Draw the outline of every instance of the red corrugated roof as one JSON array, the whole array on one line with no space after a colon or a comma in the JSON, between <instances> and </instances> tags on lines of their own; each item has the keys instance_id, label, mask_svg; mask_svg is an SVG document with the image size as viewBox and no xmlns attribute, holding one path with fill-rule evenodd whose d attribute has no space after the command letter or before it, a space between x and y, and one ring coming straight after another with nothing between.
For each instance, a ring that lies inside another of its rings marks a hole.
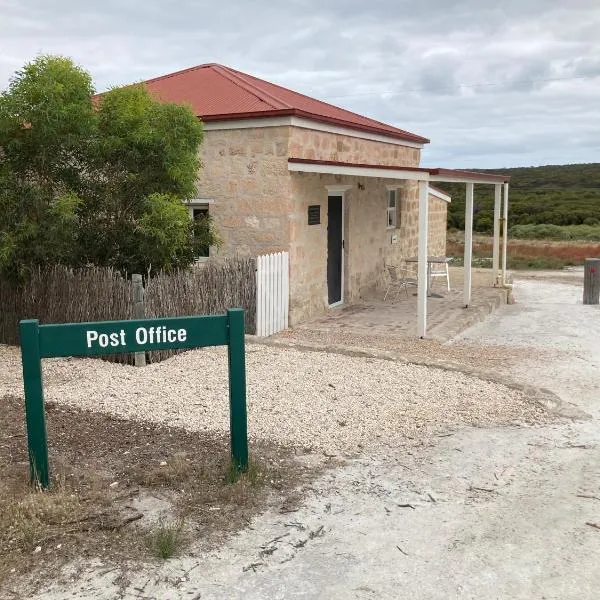
<instances>
[{"instance_id":1,"label":"red corrugated roof","mask_svg":"<svg viewBox=\"0 0 600 600\"><path fill-rule=\"evenodd\" d=\"M275 116L300 116L323 122L388 136L418 143L429 143L428 139L315 99L227 67L216 64L205 64L143 82L150 92L162 100L190 104L198 117L206 121L214 121Z\"/></svg>"}]
</instances>

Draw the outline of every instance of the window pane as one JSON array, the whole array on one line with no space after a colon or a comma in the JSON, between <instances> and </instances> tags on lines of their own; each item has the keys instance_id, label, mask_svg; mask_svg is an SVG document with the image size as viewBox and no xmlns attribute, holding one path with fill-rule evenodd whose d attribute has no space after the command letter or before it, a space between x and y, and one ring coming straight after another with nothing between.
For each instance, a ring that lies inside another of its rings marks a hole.
<instances>
[{"instance_id":1,"label":"window pane","mask_svg":"<svg viewBox=\"0 0 600 600\"><path fill-rule=\"evenodd\" d=\"M396 191L394 190L389 190L388 195L388 207L391 208L395 208L396 204Z\"/></svg>"},{"instance_id":2,"label":"window pane","mask_svg":"<svg viewBox=\"0 0 600 600\"><path fill-rule=\"evenodd\" d=\"M208 217L209 213L209 208L207 205L203 205L191 207L191 214L192 218L196 223L196 227L203 227L200 223L203 218ZM204 245L199 248L199 257L209 257L210 253L210 249L208 245Z\"/></svg>"}]
</instances>

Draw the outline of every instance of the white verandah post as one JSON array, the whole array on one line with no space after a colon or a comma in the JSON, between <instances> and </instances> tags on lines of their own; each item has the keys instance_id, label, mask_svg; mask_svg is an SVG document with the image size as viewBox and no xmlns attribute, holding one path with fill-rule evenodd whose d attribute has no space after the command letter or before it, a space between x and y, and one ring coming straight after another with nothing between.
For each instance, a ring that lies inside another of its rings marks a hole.
<instances>
[{"instance_id":1,"label":"white verandah post","mask_svg":"<svg viewBox=\"0 0 600 600\"><path fill-rule=\"evenodd\" d=\"M428 181L419 180L418 184L419 188L419 206L418 269L418 292L417 296L418 314L417 332L420 338L424 338L426 334L427 316L427 290L428 286L427 275L428 234L428 204L429 186Z\"/></svg>"},{"instance_id":2,"label":"white verandah post","mask_svg":"<svg viewBox=\"0 0 600 600\"><path fill-rule=\"evenodd\" d=\"M502 184L495 184L495 197L493 219L493 251L492 274L492 282L494 286L500 285L499 275L500 235L500 220L501 204Z\"/></svg>"},{"instance_id":3,"label":"white verandah post","mask_svg":"<svg viewBox=\"0 0 600 600\"><path fill-rule=\"evenodd\" d=\"M504 192L503 215L503 240L502 263L502 285L506 285L507 255L508 229L508 200L509 184L504 182Z\"/></svg>"},{"instance_id":4,"label":"white verandah post","mask_svg":"<svg viewBox=\"0 0 600 600\"><path fill-rule=\"evenodd\" d=\"M466 190L465 225L464 256L464 304L466 308L470 305L471 297L472 246L473 220L473 207L474 183L466 183Z\"/></svg>"}]
</instances>

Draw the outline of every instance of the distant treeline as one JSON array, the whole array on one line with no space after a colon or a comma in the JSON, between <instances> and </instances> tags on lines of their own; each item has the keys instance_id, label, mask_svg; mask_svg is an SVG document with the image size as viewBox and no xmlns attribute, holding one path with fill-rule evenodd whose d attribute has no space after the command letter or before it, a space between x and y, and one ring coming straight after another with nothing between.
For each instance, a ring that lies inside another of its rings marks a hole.
<instances>
[{"instance_id":1,"label":"distant treeline","mask_svg":"<svg viewBox=\"0 0 600 600\"><path fill-rule=\"evenodd\" d=\"M487 173L506 174L511 176L509 194L509 226L546 224L559 225L600 225L600 163L557 165L500 169L471 169ZM474 227L476 231L488 233L492 231L493 219L494 187L487 185L475 185L474 204ZM448 221L448 228L464 229L465 207L465 184L435 184L453 196L449 206Z\"/></svg>"}]
</instances>

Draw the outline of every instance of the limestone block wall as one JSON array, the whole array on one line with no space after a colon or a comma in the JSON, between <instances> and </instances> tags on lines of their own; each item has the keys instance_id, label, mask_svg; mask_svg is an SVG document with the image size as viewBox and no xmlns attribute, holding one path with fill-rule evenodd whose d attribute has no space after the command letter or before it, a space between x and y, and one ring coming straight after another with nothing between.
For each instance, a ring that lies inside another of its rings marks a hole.
<instances>
[{"instance_id":1,"label":"limestone block wall","mask_svg":"<svg viewBox=\"0 0 600 600\"><path fill-rule=\"evenodd\" d=\"M420 150L416 148L378 141L367 140L346 135L323 132L297 127L290 127L289 157L319 160L325 160L378 165L414 167L419 166L420 156Z\"/></svg>"},{"instance_id":2,"label":"limestone block wall","mask_svg":"<svg viewBox=\"0 0 600 600\"><path fill-rule=\"evenodd\" d=\"M251 256L288 249L290 238L289 215L291 211L290 180L287 163L288 155L289 126L206 131L200 154L202 164L198 178L199 196L215 199L210 206L210 213L224 242L217 256Z\"/></svg>"},{"instance_id":3,"label":"limestone block wall","mask_svg":"<svg viewBox=\"0 0 600 600\"><path fill-rule=\"evenodd\" d=\"M428 254L436 256L441 256L446 254L447 211L449 203L434 196L429 195L428 218L429 225L428 246Z\"/></svg>"},{"instance_id":4,"label":"limestone block wall","mask_svg":"<svg viewBox=\"0 0 600 600\"><path fill-rule=\"evenodd\" d=\"M202 166L198 178L199 196L215 199L209 210L225 243L216 256L255 255L284 250L290 251L290 319L291 325L327 311L327 186L350 186L345 193L344 301L353 302L384 283L384 263L402 264L404 259L417 254L418 234L418 187L416 182L385 179L288 172L288 156L387 165L418 166L420 150L416 149L294 127L273 127L206 131L201 151ZM446 202L430 197L430 254L445 253ZM386 228L387 189L388 185L398 185L398 228ZM320 205L321 221L319 225L308 225L308 205Z\"/></svg>"}]
</instances>

